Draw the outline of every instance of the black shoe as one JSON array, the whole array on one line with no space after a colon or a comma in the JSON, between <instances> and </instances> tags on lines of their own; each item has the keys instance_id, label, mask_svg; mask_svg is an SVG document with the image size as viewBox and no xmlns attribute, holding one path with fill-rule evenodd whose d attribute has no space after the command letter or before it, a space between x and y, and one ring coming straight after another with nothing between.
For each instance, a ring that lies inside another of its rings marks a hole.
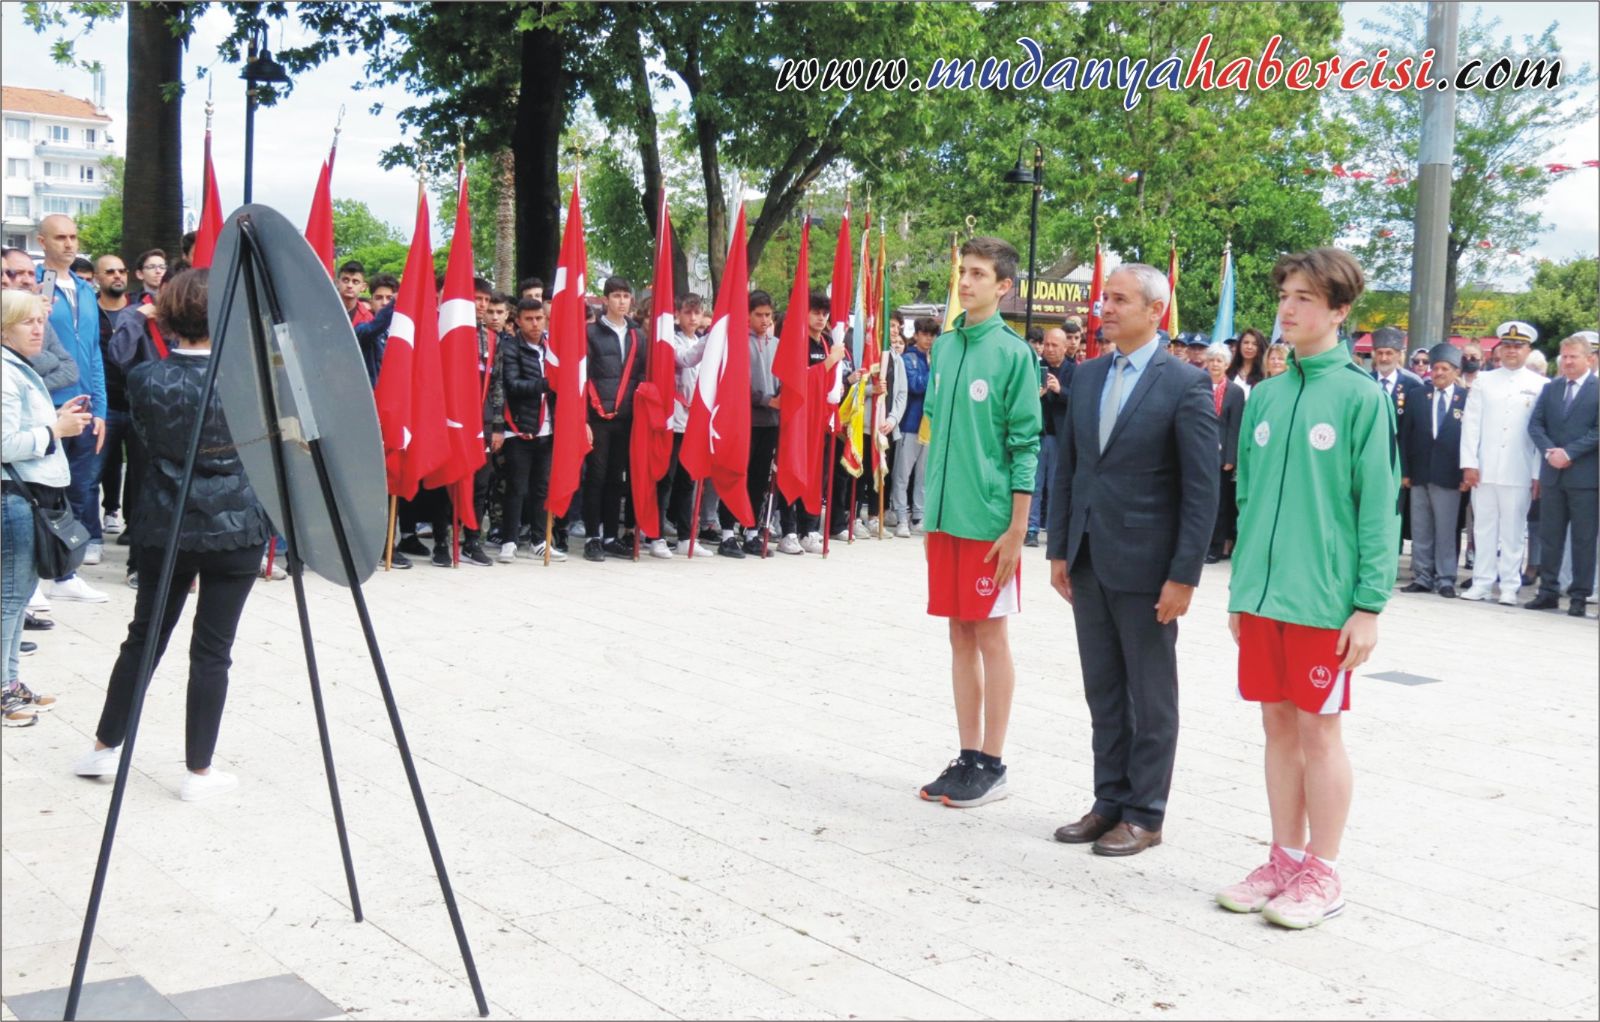
<instances>
[{"instance_id":1,"label":"black shoe","mask_svg":"<svg viewBox=\"0 0 1600 1022\"><path fill-rule=\"evenodd\" d=\"M1521 581L1522 586L1527 587L1535 587L1538 583L1538 578L1537 567L1523 574Z\"/></svg>"},{"instance_id":2,"label":"black shoe","mask_svg":"<svg viewBox=\"0 0 1600 1022\"><path fill-rule=\"evenodd\" d=\"M1402 588L1401 592L1406 593L1426 593L1432 591L1427 585L1415 581Z\"/></svg>"},{"instance_id":3,"label":"black shoe","mask_svg":"<svg viewBox=\"0 0 1600 1022\"><path fill-rule=\"evenodd\" d=\"M1222 559L1221 554L1209 553L1204 557L1204 563L1208 565L1219 563Z\"/></svg>"},{"instance_id":4,"label":"black shoe","mask_svg":"<svg viewBox=\"0 0 1600 1022\"><path fill-rule=\"evenodd\" d=\"M430 556L432 564L438 567L449 568L453 566L453 562L450 550L447 545L441 543L434 546Z\"/></svg>"},{"instance_id":5,"label":"black shoe","mask_svg":"<svg viewBox=\"0 0 1600 1022\"><path fill-rule=\"evenodd\" d=\"M708 543L712 544L719 543L721 539L721 533L717 528L707 527L700 530L698 537L699 543Z\"/></svg>"},{"instance_id":6,"label":"black shoe","mask_svg":"<svg viewBox=\"0 0 1600 1022\"><path fill-rule=\"evenodd\" d=\"M426 558L430 555L430 551L415 534L405 534L395 548L398 552Z\"/></svg>"},{"instance_id":7,"label":"black shoe","mask_svg":"<svg viewBox=\"0 0 1600 1022\"><path fill-rule=\"evenodd\" d=\"M1569 604L1568 611L1568 615L1572 617L1581 618L1586 616L1586 598L1572 597Z\"/></svg>"},{"instance_id":8,"label":"black shoe","mask_svg":"<svg viewBox=\"0 0 1600 1022\"><path fill-rule=\"evenodd\" d=\"M757 558L761 558L765 556L763 551L764 545L762 538L758 535L757 536L746 540L743 545L743 549L746 554Z\"/></svg>"},{"instance_id":9,"label":"black shoe","mask_svg":"<svg viewBox=\"0 0 1600 1022\"><path fill-rule=\"evenodd\" d=\"M414 567L409 558L396 550L392 552L392 568L398 570L406 570Z\"/></svg>"},{"instance_id":10,"label":"black shoe","mask_svg":"<svg viewBox=\"0 0 1600 1022\"><path fill-rule=\"evenodd\" d=\"M1038 535L1038 531L1028 531L1026 534L1024 544L1025 547L1038 547L1039 543Z\"/></svg>"},{"instance_id":11,"label":"black shoe","mask_svg":"<svg viewBox=\"0 0 1600 1022\"><path fill-rule=\"evenodd\" d=\"M123 532L116 537L115 545L127 546L131 546L131 531L125 527Z\"/></svg>"},{"instance_id":12,"label":"black shoe","mask_svg":"<svg viewBox=\"0 0 1600 1022\"><path fill-rule=\"evenodd\" d=\"M936 779L919 790L918 795L922 800L938 802L963 776L973 766L973 762L960 755L956 759L952 760Z\"/></svg>"},{"instance_id":13,"label":"black shoe","mask_svg":"<svg viewBox=\"0 0 1600 1022\"><path fill-rule=\"evenodd\" d=\"M1453 599L1457 598L1457 590L1452 586L1445 584L1438 591L1438 595L1447 599Z\"/></svg>"},{"instance_id":14,"label":"black shoe","mask_svg":"<svg viewBox=\"0 0 1600 1022\"><path fill-rule=\"evenodd\" d=\"M730 537L720 541L717 551L719 555L732 558L741 559L746 555L737 538Z\"/></svg>"},{"instance_id":15,"label":"black shoe","mask_svg":"<svg viewBox=\"0 0 1600 1022\"><path fill-rule=\"evenodd\" d=\"M1524 605L1525 609L1536 610L1544 610L1559 609L1559 598L1556 594L1540 593L1530 602Z\"/></svg>"},{"instance_id":16,"label":"black shoe","mask_svg":"<svg viewBox=\"0 0 1600 1022\"><path fill-rule=\"evenodd\" d=\"M462 545L461 552L462 563L485 567L492 566L493 562L478 543L471 543Z\"/></svg>"},{"instance_id":17,"label":"black shoe","mask_svg":"<svg viewBox=\"0 0 1600 1022\"><path fill-rule=\"evenodd\" d=\"M969 769L959 774L947 787L940 800L947 806L961 808L975 807L1006 797L1006 767L989 768L980 761L972 764Z\"/></svg>"},{"instance_id":18,"label":"black shoe","mask_svg":"<svg viewBox=\"0 0 1600 1022\"><path fill-rule=\"evenodd\" d=\"M37 630L42 631L54 628L56 623L50 619L37 616L31 613L25 612L24 626L24 630Z\"/></svg>"},{"instance_id":19,"label":"black shoe","mask_svg":"<svg viewBox=\"0 0 1600 1022\"><path fill-rule=\"evenodd\" d=\"M589 561L602 562L606 559L601 540L597 538L587 538L584 545L584 559Z\"/></svg>"},{"instance_id":20,"label":"black shoe","mask_svg":"<svg viewBox=\"0 0 1600 1022\"><path fill-rule=\"evenodd\" d=\"M24 640L20 642L19 651L19 655L24 656L29 656L34 654L37 650L37 644L33 642Z\"/></svg>"},{"instance_id":21,"label":"black shoe","mask_svg":"<svg viewBox=\"0 0 1600 1022\"><path fill-rule=\"evenodd\" d=\"M561 537L554 541L554 549L563 554L569 554L568 543L566 537Z\"/></svg>"},{"instance_id":22,"label":"black shoe","mask_svg":"<svg viewBox=\"0 0 1600 1022\"><path fill-rule=\"evenodd\" d=\"M618 558L632 560L634 553L632 543L617 538L604 541L602 547L604 554Z\"/></svg>"}]
</instances>

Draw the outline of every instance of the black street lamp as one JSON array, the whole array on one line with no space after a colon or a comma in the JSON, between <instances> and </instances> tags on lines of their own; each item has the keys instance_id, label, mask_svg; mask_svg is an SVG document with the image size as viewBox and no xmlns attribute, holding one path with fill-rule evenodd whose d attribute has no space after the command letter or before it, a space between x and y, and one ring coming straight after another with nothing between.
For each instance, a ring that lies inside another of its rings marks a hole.
<instances>
[{"instance_id":1,"label":"black street lamp","mask_svg":"<svg viewBox=\"0 0 1600 1022\"><path fill-rule=\"evenodd\" d=\"M1039 207L1042 194L1042 178L1043 156L1042 146L1030 138L1024 142L1020 148L1015 166L1005 174L1004 181L1009 184L1032 185L1033 190L1031 204L1028 271L1028 291L1025 301L1025 339L1032 329L1034 297L1036 292L1036 253ZM1034 151L1031 169L1024 163L1024 155L1030 145Z\"/></svg>"},{"instance_id":2,"label":"black street lamp","mask_svg":"<svg viewBox=\"0 0 1600 1022\"><path fill-rule=\"evenodd\" d=\"M252 201L253 176L254 115L258 104L258 87L262 85L278 85L289 84L291 80L285 68L273 58L267 46L265 28L252 35L249 46L247 61L240 76L247 84L247 100L245 130L245 158L243 200L246 205Z\"/></svg>"}]
</instances>

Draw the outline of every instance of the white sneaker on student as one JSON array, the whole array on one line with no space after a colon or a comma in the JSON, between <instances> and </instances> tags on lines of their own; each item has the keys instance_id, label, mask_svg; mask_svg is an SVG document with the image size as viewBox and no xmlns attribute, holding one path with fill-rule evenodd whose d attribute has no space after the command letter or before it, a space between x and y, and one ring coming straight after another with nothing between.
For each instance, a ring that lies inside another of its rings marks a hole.
<instances>
[{"instance_id":1,"label":"white sneaker on student","mask_svg":"<svg viewBox=\"0 0 1600 1022\"><path fill-rule=\"evenodd\" d=\"M1474 601L1487 601L1492 595L1492 588L1488 587L1480 587L1476 585L1472 585L1460 594L1459 598L1463 600Z\"/></svg>"},{"instance_id":2,"label":"white sneaker on student","mask_svg":"<svg viewBox=\"0 0 1600 1022\"><path fill-rule=\"evenodd\" d=\"M238 786L238 779L235 775L212 768L205 775L187 772L179 791L179 798L184 801L198 801L231 791Z\"/></svg>"},{"instance_id":3,"label":"white sneaker on student","mask_svg":"<svg viewBox=\"0 0 1600 1022\"><path fill-rule=\"evenodd\" d=\"M123 520L117 512L111 512L103 515L102 530L104 534L113 535L121 533L125 528Z\"/></svg>"},{"instance_id":4,"label":"white sneaker on student","mask_svg":"<svg viewBox=\"0 0 1600 1022\"><path fill-rule=\"evenodd\" d=\"M823 545L822 536L817 532L809 532L800 544L804 553L820 554L823 550Z\"/></svg>"},{"instance_id":5,"label":"white sneaker on student","mask_svg":"<svg viewBox=\"0 0 1600 1022\"><path fill-rule=\"evenodd\" d=\"M82 777L100 777L114 775L120 762L121 746L115 748L101 749L93 749L78 760L73 767L73 774Z\"/></svg>"},{"instance_id":6,"label":"white sneaker on student","mask_svg":"<svg viewBox=\"0 0 1600 1022\"><path fill-rule=\"evenodd\" d=\"M784 534L778 545L778 551L783 554L800 555L804 553L801 543L796 534L792 533Z\"/></svg>"},{"instance_id":7,"label":"white sneaker on student","mask_svg":"<svg viewBox=\"0 0 1600 1022\"><path fill-rule=\"evenodd\" d=\"M27 612L36 615L48 615L52 609L49 601L42 592L42 583L37 583L25 607Z\"/></svg>"},{"instance_id":8,"label":"white sneaker on student","mask_svg":"<svg viewBox=\"0 0 1600 1022\"><path fill-rule=\"evenodd\" d=\"M51 581L42 584L46 587L46 595L52 599L89 603L100 603L107 602L108 596L88 585L81 577L75 576L64 581Z\"/></svg>"},{"instance_id":9,"label":"white sneaker on student","mask_svg":"<svg viewBox=\"0 0 1600 1022\"><path fill-rule=\"evenodd\" d=\"M905 520L901 520L895 528L894 535L898 538L910 538L912 534L909 523Z\"/></svg>"},{"instance_id":10,"label":"white sneaker on student","mask_svg":"<svg viewBox=\"0 0 1600 1022\"><path fill-rule=\"evenodd\" d=\"M497 559L501 563L513 563L515 559L517 551L517 546L515 542L502 543Z\"/></svg>"},{"instance_id":11,"label":"white sneaker on student","mask_svg":"<svg viewBox=\"0 0 1600 1022\"><path fill-rule=\"evenodd\" d=\"M665 559L670 559L674 556L665 538L657 538L649 544L648 551L651 557Z\"/></svg>"},{"instance_id":12,"label":"white sneaker on student","mask_svg":"<svg viewBox=\"0 0 1600 1022\"><path fill-rule=\"evenodd\" d=\"M103 560L103 542L91 540L85 547L85 554L82 564L91 566L100 564Z\"/></svg>"},{"instance_id":13,"label":"white sneaker on student","mask_svg":"<svg viewBox=\"0 0 1600 1022\"><path fill-rule=\"evenodd\" d=\"M567 558L567 554L552 545L549 549L549 554L551 562L564 562ZM537 559L543 560L546 550L546 544L541 541L533 546L530 556Z\"/></svg>"}]
</instances>

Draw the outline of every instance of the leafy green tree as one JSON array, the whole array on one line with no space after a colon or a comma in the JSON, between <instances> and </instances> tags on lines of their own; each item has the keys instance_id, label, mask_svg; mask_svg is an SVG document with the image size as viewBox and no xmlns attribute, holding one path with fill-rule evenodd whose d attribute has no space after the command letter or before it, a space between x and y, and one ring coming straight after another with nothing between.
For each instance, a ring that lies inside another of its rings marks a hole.
<instances>
[{"instance_id":1,"label":"leafy green tree","mask_svg":"<svg viewBox=\"0 0 1600 1022\"><path fill-rule=\"evenodd\" d=\"M77 222L79 231L80 251L93 257L106 254L122 254L124 167L123 157L106 156L100 163L101 173L107 192L95 212L80 217Z\"/></svg>"},{"instance_id":2,"label":"leafy green tree","mask_svg":"<svg viewBox=\"0 0 1600 1022\"><path fill-rule=\"evenodd\" d=\"M341 261L350 257L355 250L368 248L388 242L406 243L409 239L398 228L373 214L364 201L353 199L333 199L333 214L335 258Z\"/></svg>"},{"instance_id":3,"label":"leafy green tree","mask_svg":"<svg viewBox=\"0 0 1600 1022\"><path fill-rule=\"evenodd\" d=\"M1582 330L1596 330L1600 316L1600 261L1593 257L1582 257L1562 263L1544 261L1537 266L1528 293L1518 297L1513 304L1515 316L1535 326L1540 332L1540 347L1553 358L1562 339Z\"/></svg>"}]
</instances>

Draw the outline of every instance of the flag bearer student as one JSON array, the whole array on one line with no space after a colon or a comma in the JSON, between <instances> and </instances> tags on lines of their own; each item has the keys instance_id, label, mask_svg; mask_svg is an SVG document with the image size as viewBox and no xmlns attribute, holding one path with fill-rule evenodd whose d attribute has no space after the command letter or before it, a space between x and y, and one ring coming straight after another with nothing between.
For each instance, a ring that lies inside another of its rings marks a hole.
<instances>
[{"instance_id":1,"label":"flag bearer student","mask_svg":"<svg viewBox=\"0 0 1600 1022\"><path fill-rule=\"evenodd\" d=\"M930 317L918 317L913 324L913 344L905 349L902 359L907 387L907 404L899 428L903 436L895 459L891 485L891 503L896 519L896 537L910 538L913 528L922 527L926 477L926 460L927 444L921 434L924 401L930 377L929 361L933 343L940 331L938 322Z\"/></svg>"},{"instance_id":2,"label":"flag bearer student","mask_svg":"<svg viewBox=\"0 0 1600 1022\"><path fill-rule=\"evenodd\" d=\"M745 555L762 556L763 545L760 533L779 435L778 383L772 370L779 340L774 332L775 312L772 298L766 291L756 290L749 295L749 332L751 399L751 438L747 468L746 488L750 504L757 518L756 526L747 528L742 544L737 534L737 521L725 503L719 505L718 515L722 538L717 549L719 555L742 559ZM781 508L783 519L782 536L794 532L792 508Z\"/></svg>"},{"instance_id":3,"label":"flag bearer student","mask_svg":"<svg viewBox=\"0 0 1600 1022\"><path fill-rule=\"evenodd\" d=\"M669 424L674 434L671 460L667 472L657 484L657 498L663 521L671 523L676 533L676 539L669 541L663 537L654 537L648 546L651 557L670 558L675 550L688 554L690 540L697 525L698 509L693 506L695 482L681 466L679 458L688 418L689 405L693 398L707 338L697 333L703 306L702 298L693 292L677 296L674 308L675 329L673 341L675 351L674 412ZM716 548L705 543L697 543L694 548L695 556L713 556Z\"/></svg>"},{"instance_id":4,"label":"flag bearer student","mask_svg":"<svg viewBox=\"0 0 1600 1022\"><path fill-rule=\"evenodd\" d=\"M1412 413L1398 421L1401 440L1402 486L1411 509L1413 581L1401 591L1409 593L1435 592L1446 598L1456 598L1460 509L1464 487L1460 465L1460 431L1468 390L1458 382L1461 355L1450 343L1441 343L1430 352L1431 386L1414 401Z\"/></svg>"},{"instance_id":5,"label":"flag bearer student","mask_svg":"<svg viewBox=\"0 0 1600 1022\"><path fill-rule=\"evenodd\" d=\"M953 685L960 744L958 757L918 795L956 807L975 807L1005 796L1007 784L1002 754L1016 680L1005 617L1020 610L1019 565L1032 495L1043 420L1034 352L999 316L998 305L1016 285L1017 252L1009 243L994 237L975 237L962 246L958 292L963 312L935 345L927 404L932 417L925 525L930 615L949 618Z\"/></svg>"},{"instance_id":6,"label":"flag bearer student","mask_svg":"<svg viewBox=\"0 0 1600 1022\"><path fill-rule=\"evenodd\" d=\"M819 436L822 486L825 500L828 492L829 454L832 450L833 500L829 502L827 527L841 540L848 538L847 528L850 475L843 469L839 445L829 443L829 435L835 427L837 406L843 399L845 391L860 378L847 347L841 342L831 342L827 335L831 301L825 293L813 292L809 299L808 322L808 361L811 366L822 362L835 369L835 379L826 396L830 408L825 427ZM821 517L807 512L798 500L793 503L798 529L805 533L799 544L805 553L822 553Z\"/></svg>"},{"instance_id":7,"label":"flag bearer student","mask_svg":"<svg viewBox=\"0 0 1600 1022\"><path fill-rule=\"evenodd\" d=\"M632 287L624 278L614 275L604 281L604 314L587 327L587 381L585 396L594 445L587 459L583 484L583 514L586 537L584 559L601 562L608 555L632 560L633 550L619 538L625 492L624 475L628 466L634 391L648 369L645 332L626 316L632 302Z\"/></svg>"},{"instance_id":8,"label":"flag bearer student","mask_svg":"<svg viewBox=\"0 0 1600 1022\"><path fill-rule=\"evenodd\" d=\"M1393 496L1399 484L1393 402L1339 341L1338 330L1365 286L1361 269L1349 254L1332 247L1282 257L1273 270L1284 337L1294 348L1289 371L1260 383L1252 392L1241 428L1238 475L1239 533L1230 586L1230 629L1239 648L1240 697L1262 703L1267 791L1274 840L1266 863L1216 895L1220 905L1237 912L1263 912L1269 921L1294 929L1316 926L1344 908L1337 860L1351 802L1352 771L1341 737L1341 713L1349 708L1352 672L1366 662L1377 642L1378 622L1396 576L1400 523Z\"/></svg>"},{"instance_id":9,"label":"flag bearer student","mask_svg":"<svg viewBox=\"0 0 1600 1022\"><path fill-rule=\"evenodd\" d=\"M792 500L780 491L783 535L777 545L778 552L785 554L821 553L823 548L818 516L807 512L801 499L797 496ZM830 372L849 357L844 343L830 344L826 338L827 322L831 307L828 296L813 291L809 296L807 308L808 364L812 366L822 365ZM823 430L819 437L823 450L818 456L824 482L827 469L827 432ZM842 388L835 385L828 397L831 402L842 396ZM814 423L816 419L809 410L801 422ZM784 315L800 315L801 309L789 309Z\"/></svg>"},{"instance_id":10,"label":"flag bearer student","mask_svg":"<svg viewBox=\"0 0 1600 1022\"><path fill-rule=\"evenodd\" d=\"M488 517L490 495L496 469L496 456L504 445L506 426L504 419L504 397L498 354L506 339L502 332L508 296L496 295L486 278L478 277L474 280L475 302L478 311L477 338L477 381L482 409L482 441L486 447L486 461L474 474L472 494L478 529L463 528L461 563L489 567L493 562L481 544Z\"/></svg>"},{"instance_id":11,"label":"flag bearer student","mask_svg":"<svg viewBox=\"0 0 1600 1022\"><path fill-rule=\"evenodd\" d=\"M503 449L506 466L506 491L499 561L511 563L519 547L514 538L524 521L532 519L535 539L528 547L528 556L543 558L545 553L544 516L553 446L553 400L545 371L544 328L546 310L541 300L522 298L517 304L516 334L500 351L500 368L505 400L503 416L507 430ZM564 561L567 555L558 550L549 551L552 561Z\"/></svg>"}]
</instances>

